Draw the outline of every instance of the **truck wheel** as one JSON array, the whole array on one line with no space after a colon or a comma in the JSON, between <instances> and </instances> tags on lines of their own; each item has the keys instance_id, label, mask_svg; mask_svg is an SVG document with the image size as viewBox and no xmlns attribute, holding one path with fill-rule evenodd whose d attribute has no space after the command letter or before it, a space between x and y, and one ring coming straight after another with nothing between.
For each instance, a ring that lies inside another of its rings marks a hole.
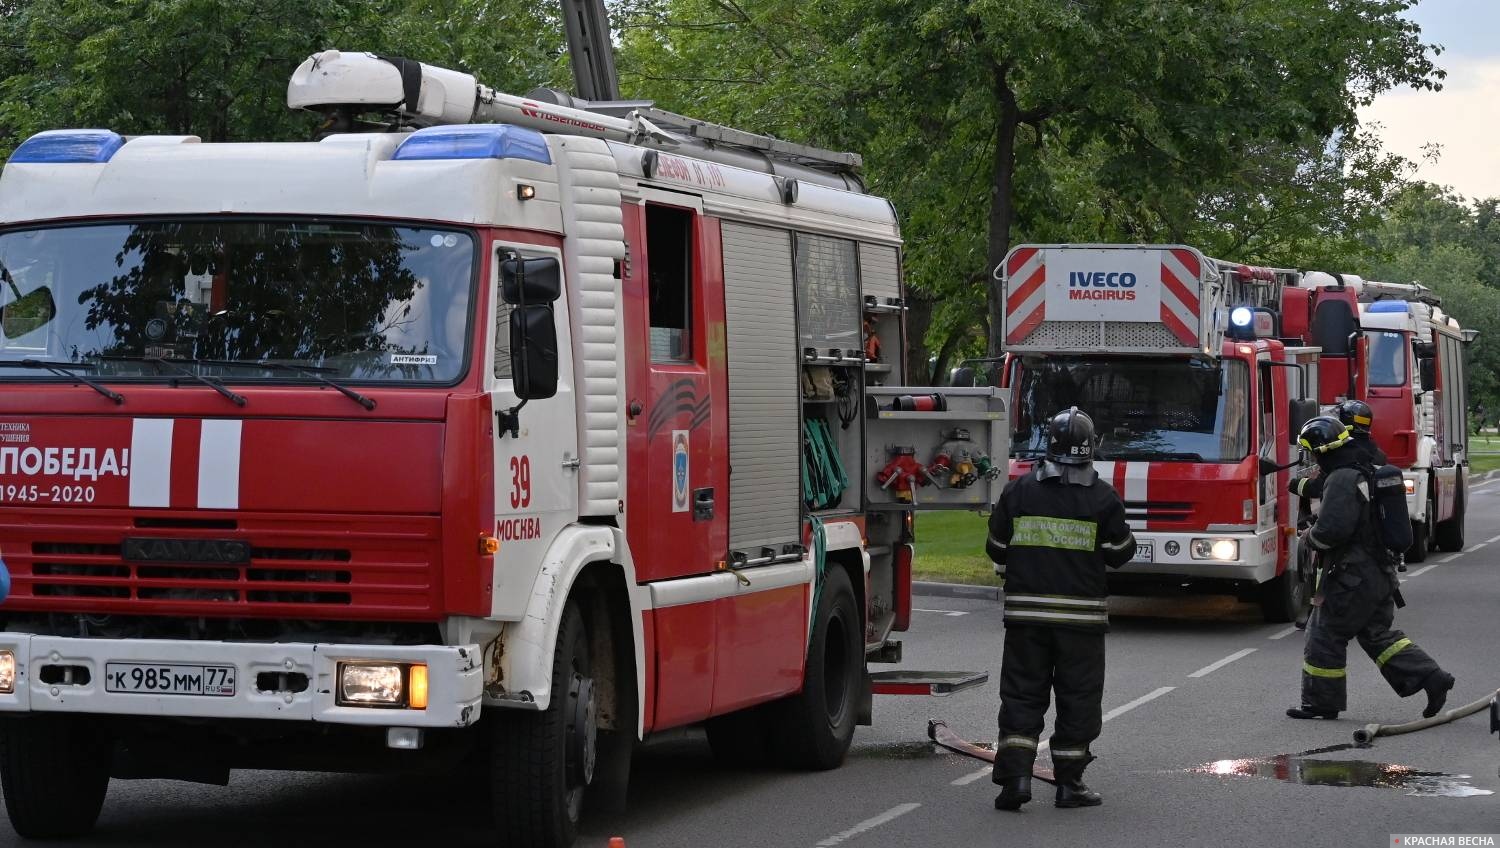
<instances>
[{"instance_id":1,"label":"truck wheel","mask_svg":"<svg viewBox=\"0 0 1500 848\"><path fill-rule=\"evenodd\" d=\"M780 760L791 767L819 770L835 769L842 763L851 743L858 711L859 689L864 668L863 624L849 576L842 567L830 567L826 573L816 613L802 692L775 705L778 713L776 738Z\"/></svg>"},{"instance_id":2,"label":"truck wheel","mask_svg":"<svg viewBox=\"0 0 1500 848\"><path fill-rule=\"evenodd\" d=\"M1310 598L1309 585L1299 575L1296 567L1288 567L1283 573L1259 586L1259 600L1264 620L1271 623L1283 623L1295 620Z\"/></svg>"},{"instance_id":3,"label":"truck wheel","mask_svg":"<svg viewBox=\"0 0 1500 848\"><path fill-rule=\"evenodd\" d=\"M81 721L67 716L36 716L0 723L0 779L10 820L18 835L30 839L77 837L91 832L95 825L108 789L110 765L110 743Z\"/></svg>"},{"instance_id":4,"label":"truck wheel","mask_svg":"<svg viewBox=\"0 0 1500 848\"><path fill-rule=\"evenodd\" d=\"M772 704L757 706L709 719L705 725L708 742L715 758L723 764L738 767L754 767L768 764L773 746L773 710L779 705Z\"/></svg>"},{"instance_id":5,"label":"truck wheel","mask_svg":"<svg viewBox=\"0 0 1500 848\"><path fill-rule=\"evenodd\" d=\"M496 825L509 845L543 848L568 848L577 836L586 790L592 781L597 747L597 707L585 623L575 603L569 600L563 612L554 658L550 707L542 712L499 710L486 718L490 759L490 804Z\"/></svg>"},{"instance_id":6,"label":"truck wheel","mask_svg":"<svg viewBox=\"0 0 1500 848\"><path fill-rule=\"evenodd\" d=\"M1461 552L1465 546L1465 519L1466 485L1461 473L1456 480L1456 485L1454 511L1449 520L1439 523L1436 527L1434 538L1439 549L1450 552Z\"/></svg>"}]
</instances>

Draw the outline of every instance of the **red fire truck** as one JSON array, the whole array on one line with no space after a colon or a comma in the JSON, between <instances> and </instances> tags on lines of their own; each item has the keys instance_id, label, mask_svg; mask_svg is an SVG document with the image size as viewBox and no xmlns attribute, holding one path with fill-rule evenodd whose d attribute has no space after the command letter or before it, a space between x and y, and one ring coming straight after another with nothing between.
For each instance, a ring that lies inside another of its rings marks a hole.
<instances>
[{"instance_id":1,"label":"red fire truck","mask_svg":"<svg viewBox=\"0 0 1500 848\"><path fill-rule=\"evenodd\" d=\"M936 457L1006 455L1003 400L995 389L957 389L916 397L903 387L900 240L891 204L862 190L857 157L788 144L635 104L619 107L497 94L467 75L412 62L328 50L303 62L289 85L288 104L326 114L331 134L311 143L201 144L196 137L123 137L103 129L43 132L20 145L0 176L0 548L15 585L0 615L0 776L11 821L24 836L76 835L92 828L112 776L225 781L231 768L389 769L448 763L480 767L496 822L513 844L568 845L585 804L622 800L633 743L654 731L705 721L716 754L824 769L839 765L875 691L937 692L982 681L983 675L869 674L868 662L897 662L910 615L911 510L990 504L996 480L966 471L938 480Z\"/></svg>"},{"instance_id":2,"label":"red fire truck","mask_svg":"<svg viewBox=\"0 0 1500 848\"><path fill-rule=\"evenodd\" d=\"M1361 343L1349 337L1358 321L1353 291L1301 287L1298 272L1241 265L1210 258L1189 246L1029 245L1014 249L996 273L1006 283L1005 360L1000 380L1011 391L1013 474L1023 473L1043 452L1046 420L1054 411L1076 405L1094 417L1100 440L1095 467L1121 493L1139 544L1137 560L1111 576L1113 592L1128 593L1186 590L1232 593L1259 601L1268 621L1292 619L1309 595L1307 582L1297 577L1296 505L1286 491L1287 475L1297 462L1296 433L1322 402L1362 394Z\"/></svg>"}]
</instances>

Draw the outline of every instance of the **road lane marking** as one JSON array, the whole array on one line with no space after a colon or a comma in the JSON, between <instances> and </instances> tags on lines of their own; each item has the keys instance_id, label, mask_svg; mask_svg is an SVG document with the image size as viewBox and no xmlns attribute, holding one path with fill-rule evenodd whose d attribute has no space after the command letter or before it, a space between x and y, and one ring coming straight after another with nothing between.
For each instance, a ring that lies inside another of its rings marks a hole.
<instances>
[{"instance_id":1,"label":"road lane marking","mask_svg":"<svg viewBox=\"0 0 1500 848\"><path fill-rule=\"evenodd\" d=\"M1105 713L1101 720L1107 722L1118 716L1174 690L1177 687L1168 686L1158 688L1152 692Z\"/></svg>"},{"instance_id":2,"label":"road lane marking","mask_svg":"<svg viewBox=\"0 0 1500 848\"><path fill-rule=\"evenodd\" d=\"M1409 580L1410 579L1420 575L1425 572L1439 566L1443 562L1435 562L1435 563L1428 565L1422 567L1408 572L1405 579Z\"/></svg>"},{"instance_id":3,"label":"road lane marking","mask_svg":"<svg viewBox=\"0 0 1500 848\"><path fill-rule=\"evenodd\" d=\"M1485 541L1484 544L1489 544L1494 543L1500 540L1500 535L1491 538Z\"/></svg>"},{"instance_id":4,"label":"road lane marking","mask_svg":"<svg viewBox=\"0 0 1500 848\"><path fill-rule=\"evenodd\" d=\"M1443 556L1434 560L1434 564L1442 564L1453 560L1463 555L1461 552L1459 553L1454 553Z\"/></svg>"},{"instance_id":5,"label":"road lane marking","mask_svg":"<svg viewBox=\"0 0 1500 848\"><path fill-rule=\"evenodd\" d=\"M1258 649L1248 648L1236 652L1196 671L1188 675L1191 678L1199 678L1207 675L1235 661L1255 652Z\"/></svg>"},{"instance_id":6,"label":"road lane marking","mask_svg":"<svg viewBox=\"0 0 1500 848\"><path fill-rule=\"evenodd\" d=\"M1271 640L1278 640L1291 635L1296 632L1297 632L1298 628L1293 626L1267 637Z\"/></svg>"},{"instance_id":7,"label":"road lane marking","mask_svg":"<svg viewBox=\"0 0 1500 848\"><path fill-rule=\"evenodd\" d=\"M1133 709L1172 691L1177 687L1165 686L1107 712L1102 717L1102 722L1107 722ZM976 781L992 773L993 766L986 767L952 781L951 785L962 786ZM1038 745L1038 754L1048 749L1050 742L1045 740Z\"/></svg>"},{"instance_id":8,"label":"road lane marking","mask_svg":"<svg viewBox=\"0 0 1500 848\"><path fill-rule=\"evenodd\" d=\"M921 803L909 802L894 807L876 816L859 823L847 830L816 843L816 848L831 848L857 836L881 826L920 807Z\"/></svg>"},{"instance_id":9,"label":"road lane marking","mask_svg":"<svg viewBox=\"0 0 1500 848\"><path fill-rule=\"evenodd\" d=\"M913 608L912 612L919 612L940 614L949 617L957 617L967 615L967 611L946 610L934 609Z\"/></svg>"}]
</instances>

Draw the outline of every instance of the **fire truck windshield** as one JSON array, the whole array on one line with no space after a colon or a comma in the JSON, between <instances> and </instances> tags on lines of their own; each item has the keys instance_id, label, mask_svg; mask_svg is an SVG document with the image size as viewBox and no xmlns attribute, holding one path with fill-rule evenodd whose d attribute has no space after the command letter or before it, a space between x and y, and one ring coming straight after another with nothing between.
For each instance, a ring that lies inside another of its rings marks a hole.
<instances>
[{"instance_id":1,"label":"fire truck windshield","mask_svg":"<svg viewBox=\"0 0 1500 848\"><path fill-rule=\"evenodd\" d=\"M1369 339L1370 382L1371 386L1389 387L1406 385L1407 377L1407 340L1404 333L1391 331L1367 331L1366 335Z\"/></svg>"},{"instance_id":2,"label":"fire truck windshield","mask_svg":"<svg viewBox=\"0 0 1500 848\"><path fill-rule=\"evenodd\" d=\"M1050 356L1025 358L1020 365L1015 404L1014 455L1020 458L1043 456L1047 421L1054 413L1075 405L1093 418L1100 443L1095 456L1103 460L1238 462L1248 454L1250 413L1248 371L1244 362L1228 361L1216 366L1188 360L1151 360L1136 358L1083 358Z\"/></svg>"},{"instance_id":3,"label":"fire truck windshield","mask_svg":"<svg viewBox=\"0 0 1500 848\"><path fill-rule=\"evenodd\" d=\"M0 352L0 360L63 366L88 364L93 380L165 381L178 376L154 363L158 359L191 364L196 373L226 382L295 382L322 378L342 381L452 383L464 374L475 276L475 239L462 230L332 220L198 219L178 221L118 222L0 232ZM44 368L0 364L0 379L62 379Z\"/></svg>"}]
</instances>

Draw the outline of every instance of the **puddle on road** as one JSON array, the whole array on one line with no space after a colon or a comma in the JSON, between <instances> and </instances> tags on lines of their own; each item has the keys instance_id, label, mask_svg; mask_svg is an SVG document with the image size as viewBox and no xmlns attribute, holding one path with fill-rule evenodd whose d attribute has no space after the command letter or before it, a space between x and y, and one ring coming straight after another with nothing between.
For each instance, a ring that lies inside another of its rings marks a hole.
<instances>
[{"instance_id":1,"label":"puddle on road","mask_svg":"<svg viewBox=\"0 0 1500 848\"><path fill-rule=\"evenodd\" d=\"M1403 765L1356 760L1326 759L1316 756L1350 749L1354 746L1345 744L1307 751L1300 754L1280 754L1266 757L1220 760L1188 769L1188 773L1222 776L1242 776L1268 778L1304 785L1377 788L1398 790L1412 796L1463 797L1494 795L1491 790L1479 789L1468 783L1469 775L1422 771Z\"/></svg>"}]
</instances>

